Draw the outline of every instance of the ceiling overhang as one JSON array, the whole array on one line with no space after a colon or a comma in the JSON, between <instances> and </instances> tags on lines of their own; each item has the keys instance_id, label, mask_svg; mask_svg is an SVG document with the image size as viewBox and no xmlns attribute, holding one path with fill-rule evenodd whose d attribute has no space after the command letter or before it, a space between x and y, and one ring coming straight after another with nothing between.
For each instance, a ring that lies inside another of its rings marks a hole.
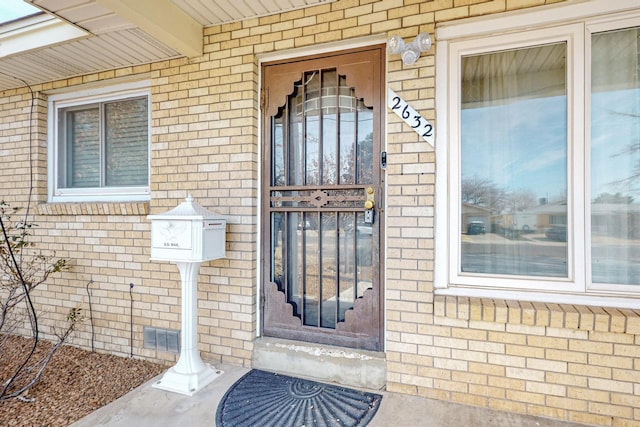
<instances>
[{"instance_id":1,"label":"ceiling overhang","mask_svg":"<svg viewBox=\"0 0 640 427\"><path fill-rule=\"evenodd\" d=\"M131 23L157 40L178 52L182 55L188 57L197 57L203 54L203 25L198 22L169 0L96 0L98 4L112 11L117 15Z\"/></svg>"},{"instance_id":2,"label":"ceiling overhang","mask_svg":"<svg viewBox=\"0 0 640 427\"><path fill-rule=\"evenodd\" d=\"M0 40L0 91L30 85L74 77L86 74L151 63L181 57L200 57L203 53L203 28L231 22L270 15L331 2L336 0L105 0L24 0L45 12L44 19L53 19L59 23L49 27L50 32L31 37L28 31L12 33L10 43ZM6 25L0 25L0 36L9 30ZM16 22L12 22L11 31L17 31ZM36 39L48 42L38 44ZM65 26L67 33L61 31Z\"/></svg>"},{"instance_id":3,"label":"ceiling overhang","mask_svg":"<svg viewBox=\"0 0 640 427\"><path fill-rule=\"evenodd\" d=\"M87 32L50 15L44 14L38 14L26 18L17 22L13 22L6 25L0 26L0 58L58 44L79 38L87 36Z\"/></svg>"}]
</instances>

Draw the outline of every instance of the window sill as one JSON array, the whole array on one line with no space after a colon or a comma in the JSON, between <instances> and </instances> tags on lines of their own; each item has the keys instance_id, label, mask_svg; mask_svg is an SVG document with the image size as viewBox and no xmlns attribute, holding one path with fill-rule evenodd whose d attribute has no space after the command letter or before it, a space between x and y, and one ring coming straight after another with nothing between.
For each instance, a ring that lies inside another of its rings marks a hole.
<instances>
[{"instance_id":1,"label":"window sill","mask_svg":"<svg viewBox=\"0 0 640 427\"><path fill-rule=\"evenodd\" d=\"M481 298L458 296L441 296L435 296L434 305L434 318L436 324L453 326L461 322L469 325L474 322L497 323L501 324L581 330L589 332L607 332L640 335L640 310L621 308L605 308L580 305L562 304Z\"/></svg>"},{"instance_id":2,"label":"window sill","mask_svg":"<svg viewBox=\"0 0 640 427\"><path fill-rule=\"evenodd\" d=\"M46 203L38 205L37 210L40 215L62 216L69 215L149 215L149 202L144 202L102 202Z\"/></svg>"}]
</instances>

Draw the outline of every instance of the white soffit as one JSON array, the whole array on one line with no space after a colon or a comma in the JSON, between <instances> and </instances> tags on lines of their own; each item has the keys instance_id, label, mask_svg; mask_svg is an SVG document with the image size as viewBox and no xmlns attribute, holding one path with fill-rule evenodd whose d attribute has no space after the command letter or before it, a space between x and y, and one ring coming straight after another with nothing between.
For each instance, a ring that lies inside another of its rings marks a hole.
<instances>
[{"instance_id":1,"label":"white soffit","mask_svg":"<svg viewBox=\"0 0 640 427\"><path fill-rule=\"evenodd\" d=\"M175 4L186 12L205 27L219 24L275 14L312 6L334 2L335 0L170 0Z\"/></svg>"},{"instance_id":2,"label":"white soffit","mask_svg":"<svg viewBox=\"0 0 640 427\"><path fill-rule=\"evenodd\" d=\"M136 28L111 34L76 41L48 48L0 59L0 90L24 86L18 78L31 84L62 79L103 70L109 70L129 66L133 64L154 62L177 54L164 46L158 45L154 40ZM134 43L136 48L131 48Z\"/></svg>"},{"instance_id":3,"label":"white soffit","mask_svg":"<svg viewBox=\"0 0 640 427\"><path fill-rule=\"evenodd\" d=\"M87 32L80 29L61 20L46 14L40 14L26 18L14 21L0 26L0 57L5 57L16 53L27 52L32 50L65 42L87 36Z\"/></svg>"},{"instance_id":4,"label":"white soffit","mask_svg":"<svg viewBox=\"0 0 640 427\"><path fill-rule=\"evenodd\" d=\"M81 28L85 29L95 35L134 27L134 25L112 11L102 6L94 0L25 0L28 2Z\"/></svg>"},{"instance_id":5,"label":"white soffit","mask_svg":"<svg viewBox=\"0 0 640 427\"><path fill-rule=\"evenodd\" d=\"M23 0L44 11L43 18L66 24L73 29L73 34L82 37L64 41L62 36L55 38L48 37L40 38L52 43L46 46L25 45L19 36L20 44L0 46L0 91L23 86L25 82L29 84L43 83L116 68L139 65L186 56L198 56L202 53L203 27L274 14L317 5L332 3L337 0ZM0 25L0 34L9 28Z\"/></svg>"},{"instance_id":6,"label":"white soffit","mask_svg":"<svg viewBox=\"0 0 640 427\"><path fill-rule=\"evenodd\" d=\"M203 26L184 11L168 0L96 0L98 4L114 12L150 35L162 43L188 57L195 57L202 56L203 50Z\"/></svg>"}]
</instances>

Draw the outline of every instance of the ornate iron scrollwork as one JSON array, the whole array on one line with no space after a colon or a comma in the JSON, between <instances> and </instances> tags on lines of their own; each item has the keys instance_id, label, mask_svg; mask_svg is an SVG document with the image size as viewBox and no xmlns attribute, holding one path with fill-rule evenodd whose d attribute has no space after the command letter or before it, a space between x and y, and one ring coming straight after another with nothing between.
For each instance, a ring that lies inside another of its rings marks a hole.
<instances>
[{"instance_id":1,"label":"ornate iron scrollwork","mask_svg":"<svg viewBox=\"0 0 640 427\"><path fill-rule=\"evenodd\" d=\"M303 190L285 190L279 189L276 191L272 191L270 199L272 207L294 206L300 208L314 208L318 209L327 207L336 208L353 208L362 205L362 189L337 190L325 189Z\"/></svg>"}]
</instances>

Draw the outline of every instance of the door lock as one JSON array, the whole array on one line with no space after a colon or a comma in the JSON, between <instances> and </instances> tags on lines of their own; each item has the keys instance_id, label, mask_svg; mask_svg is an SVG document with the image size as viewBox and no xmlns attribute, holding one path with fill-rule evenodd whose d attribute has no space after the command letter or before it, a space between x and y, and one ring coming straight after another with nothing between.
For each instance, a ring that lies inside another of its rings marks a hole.
<instances>
[{"instance_id":1,"label":"door lock","mask_svg":"<svg viewBox=\"0 0 640 427\"><path fill-rule=\"evenodd\" d=\"M373 187L369 187L365 190L367 199L364 204L365 211L364 212L364 224L373 224L374 220L374 211L373 209L375 204L374 201L374 191Z\"/></svg>"}]
</instances>

